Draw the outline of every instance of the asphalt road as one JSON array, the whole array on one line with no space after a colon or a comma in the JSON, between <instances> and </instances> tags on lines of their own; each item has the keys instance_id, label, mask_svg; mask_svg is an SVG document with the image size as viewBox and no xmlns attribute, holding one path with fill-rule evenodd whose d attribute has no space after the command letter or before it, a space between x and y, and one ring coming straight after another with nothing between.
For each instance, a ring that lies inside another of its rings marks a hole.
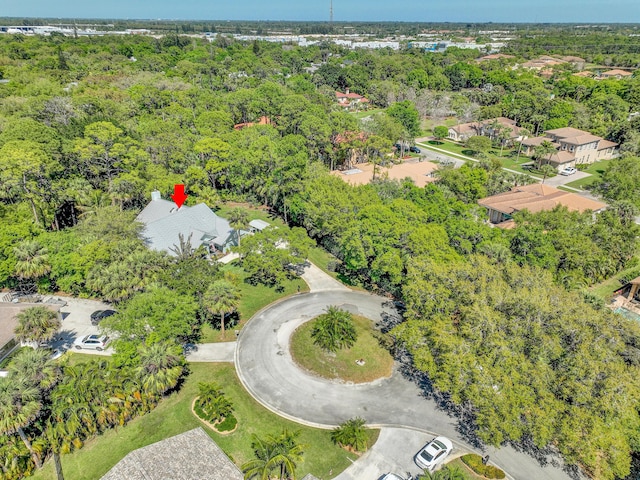
<instances>
[{"instance_id":1,"label":"asphalt road","mask_svg":"<svg viewBox=\"0 0 640 480\"><path fill-rule=\"evenodd\" d=\"M289 351L289 337L297 326L324 312L329 305L335 305L379 322L398 320L398 314L386 299L365 293L342 290L332 290L295 295L264 309L254 316L240 334L236 351L236 366L240 379L250 393L267 408L283 416L302 423L323 428L331 428L352 417L361 416L371 426L409 427L434 435L444 435L453 440L457 450L467 450L490 455L491 462L507 471L516 480L566 480L572 478L559 467L557 458L545 458L546 466L541 465L532 456L519 452L508 446L498 449L488 448L481 451L473 446L464 435L467 426L441 409L429 393L397 371L389 378L366 384L353 385L314 377L299 369L292 360ZM406 449L408 467L412 466L412 455L416 452ZM339 477L346 480L350 477Z\"/></svg>"}]
</instances>

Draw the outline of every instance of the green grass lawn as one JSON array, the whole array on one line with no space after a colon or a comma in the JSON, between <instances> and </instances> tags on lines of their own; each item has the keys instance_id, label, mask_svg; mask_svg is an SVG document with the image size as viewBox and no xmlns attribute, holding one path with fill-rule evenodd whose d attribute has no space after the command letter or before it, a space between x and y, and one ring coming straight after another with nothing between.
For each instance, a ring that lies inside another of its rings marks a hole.
<instances>
[{"instance_id":1,"label":"green grass lawn","mask_svg":"<svg viewBox=\"0 0 640 480\"><path fill-rule=\"evenodd\" d=\"M383 111L383 109L379 108L374 108L376 109L371 109L360 111L353 112L349 112L352 116L358 119L362 119L372 115L374 115L379 112Z\"/></svg>"},{"instance_id":2,"label":"green grass lawn","mask_svg":"<svg viewBox=\"0 0 640 480\"><path fill-rule=\"evenodd\" d=\"M226 329L224 337L219 329L219 324L215 324L215 328L208 324L203 325L200 343L208 343L230 341L234 341L236 337L234 330L240 330L255 313L266 306L275 301L298 292L307 292L309 289L306 283L300 278L295 278L284 282L281 290L261 284L253 285L246 282L247 274L238 266L230 264L223 267L223 271L228 271L238 276L239 280L238 284L241 296L240 305L238 310L239 318L239 323Z\"/></svg>"},{"instance_id":3,"label":"green grass lawn","mask_svg":"<svg viewBox=\"0 0 640 480\"><path fill-rule=\"evenodd\" d=\"M589 288L589 291L595 295L601 298L606 302L610 301L615 290L622 286L620 280L624 275L634 274L639 267L635 266L623 270L614 276ZM632 260L629 264L633 263Z\"/></svg>"},{"instance_id":4,"label":"green grass lawn","mask_svg":"<svg viewBox=\"0 0 640 480\"><path fill-rule=\"evenodd\" d=\"M234 367L230 364L190 364L191 372L181 390L161 401L157 408L148 414L135 419L127 425L110 431L90 441L81 449L71 454L61 456L65 477L74 480L94 480L99 478L128 453L133 450L200 426L206 431L238 466L254 457L251 448L251 434L262 437L268 434L279 434L283 428L300 432L299 443L306 445L303 462L299 464L298 479L310 472L322 480L331 478L350 465L356 456L334 445L330 438L330 431L306 427L281 418L261 406L245 391L236 376ZM196 396L198 382L219 382L228 398L233 402L235 410L234 414L239 422L236 432L226 436L220 435L207 428L191 411L191 403ZM32 477L36 480L49 480L55 478L52 460ZM334 475L328 475L331 469Z\"/></svg>"},{"instance_id":5,"label":"green grass lawn","mask_svg":"<svg viewBox=\"0 0 640 480\"><path fill-rule=\"evenodd\" d=\"M574 188L585 189L590 185L599 180L600 180L608 165L611 160L601 160L603 161L596 162L588 166L584 171L591 174L591 176L568 183L566 185Z\"/></svg>"},{"instance_id":6,"label":"green grass lawn","mask_svg":"<svg viewBox=\"0 0 640 480\"><path fill-rule=\"evenodd\" d=\"M443 126L451 127L458 124L458 120L454 117L450 117L443 120L436 120L429 118L422 120L421 125L421 130L425 136L433 134L433 127L444 125Z\"/></svg>"},{"instance_id":7,"label":"green grass lawn","mask_svg":"<svg viewBox=\"0 0 640 480\"><path fill-rule=\"evenodd\" d=\"M377 332L372 328L371 321L364 317L354 316L354 321L358 335L356 343L350 349L342 349L334 354L326 352L314 344L311 334L314 322L310 321L300 326L293 334L290 347L293 359L304 369L322 377L332 379L339 379L356 383L370 382L376 379L390 376L393 368L393 359L389 352L382 347L376 337ZM355 362L360 359L365 360L365 365L359 365Z\"/></svg>"}]
</instances>

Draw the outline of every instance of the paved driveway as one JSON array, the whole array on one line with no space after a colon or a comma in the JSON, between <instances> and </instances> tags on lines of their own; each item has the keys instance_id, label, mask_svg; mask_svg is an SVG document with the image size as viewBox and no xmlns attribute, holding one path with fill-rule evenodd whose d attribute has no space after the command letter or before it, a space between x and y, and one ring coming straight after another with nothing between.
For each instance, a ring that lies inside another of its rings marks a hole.
<instances>
[{"instance_id":1,"label":"paved driveway","mask_svg":"<svg viewBox=\"0 0 640 480\"><path fill-rule=\"evenodd\" d=\"M385 473L395 473L405 478L409 477L408 473L414 477L424 472L414 463L412 455L433 438L433 436L420 431L401 428L382 428L377 441L374 446L348 468L335 478L335 480L353 480L370 479L375 480Z\"/></svg>"},{"instance_id":2,"label":"paved driveway","mask_svg":"<svg viewBox=\"0 0 640 480\"><path fill-rule=\"evenodd\" d=\"M242 382L249 392L264 406L281 415L304 424L327 428L333 427L350 418L357 416L364 418L370 426L410 427L432 435L438 434L445 435L463 448L492 456L490 461L511 474L515 479L566 480L571 478L552 462L543 467L532 457L507 446L499 449L488 448L480 452L469 443L463 433L469 426L442 410L427 391L420 388L397 371L389 378L366 384L352 385L311 376L301 370L293 363L289 351L289 337L297 326L324 312L327 306L335 305L379 322L392 322L398 319L397 313L386 299L360 292L334 290L296 295L264 309L254 316L240 333L236 350L236 368ZM407 450L406 455L410 459L415 452ZM379 471L378 477L386 471Z\"/></svg>"},{"instance_id":3,"label":"paved driveway","mask_svg":"<svg viewBox=\"0 0 640 480\"><path fill-rule=\"evenodd\" d=\"M559 174L553 177L545 179L544 184L557 187L565 184L591 176L591 174L583 171L578 171L572 175L561 175Z\"/></svg>"},{"instance_id":4,"label":"paved driveway","mask_svg":"<svg viewBox=\"0 0 640 480\"><path fill-rule=\"evenodd\" d=\"M114 308L105 303L93 300L64 297L59 297L67 302L67 305L60 310L63 317L62 323L60 331L52 345L53 348L57 348L62 350L73 349L73 342L78 338L90 334L99 333L98 327L91 325L90 317L91 313L97 310L111 309ZM86 349L78 350L73 350L84 353L99 355L110 355L114 352L109 348L101 352Z\"/></svg>"}]
</instances>

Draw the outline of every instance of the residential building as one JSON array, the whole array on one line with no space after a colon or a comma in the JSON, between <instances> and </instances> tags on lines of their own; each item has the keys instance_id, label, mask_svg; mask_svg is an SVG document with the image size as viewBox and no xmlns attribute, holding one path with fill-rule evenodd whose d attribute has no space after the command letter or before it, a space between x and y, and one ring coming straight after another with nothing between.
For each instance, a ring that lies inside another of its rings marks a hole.
<instances>
[{"instance_id":1,"label":"residential building","mask_svg":"<svg viewBox=\"0 0 640 480\"><path fill-rule=\"evenodd\" d=\"M131 452L127 455L103 476L101 480L231 480L243 480L243 474L201 427L194 429L138 449Z\"/></svg>"},{"instance_id":2,"label":"residential building","mask_svg":"<svg viewBox=\"0 0 640 480\"><path fill-rule=\"evenodd\" d=\"M570 127L565 127L545 131L545 136L523 139L522 144L523 148L522 153L529 156L534 154L535 148L545 141L551 142L557 151L548 158L543 161L550 164L560 170L567 167L574 167L580 164L590 164L600 160L615 158L618 154L617 143L609 141L585 131Z\"/></svg>"},{"instance_id":3,"label":"residential building","mask_svg":"<svg viewBox=\"0 0 640 480\"><path fill-rule=\"evenodd\" d=\"M608 71L602 72L598 75L597 79L607 79L614 78L619 80L620 79L632 76L633 74L630 72L618 69L613 69Z\"/></svg>"},{"instance_id":4,"label":"residential building","mask_svg":"<svg viewBox=\"0 0 640 480\"><path fill-rule=\"evenodd\" d=\"M385 178L402 181L406 178L410 178L416 186L423 187L427 184L437 180L432 174L438 169L438 165L427 161L418 161L413 160L395 164L391 164L387 166L375 165L371 163L364 163L358 164L356 168L352 168L345 170L333 170L331 174L354 186L370 183L374 178L374 168L375 170L375 179Z\"/></svg>"},{"instance_id":5,"label":"residential building","mask_svg":"<svg viewBox=\"0 0 640 480\"><path fill-rule=\"evenodd\" d=\"M194 250L203 245L211 253L226 252L233 246L237 246L237 236L227 220L216 215L204 202L191 207L184 205L179 208L174 202L161 199L160 192L156 191L152 193L152 200L135 219L144 225L142 236L148 247L154 250L164 251L173 256L177 255L174 250L180 246L181 240L190 244Z\"/></svg>"},{"instance_id":6,"label":"residential building","mask_svg":"<svg viewBox=\"0 0 640 480\"><path fill-rule=\"evenodd\" d=\"M258 120L257 122L248 122L236 124L233 128L236 130L240 130L257 125L272 125L273 123L269 117L265 116L261 116Z\"/></svg>"},{"instance_id":7,"label":"residential building","mask_svg":"<svg viewBox=\"0 0 640 480\"><path fill-rule=\"evenodd\" d=\"M353 110L358 109L362 107L366 108L369 103L368 99L358 94L350 92L348 88L344 93L337 91L335 93L338 104L343 107L349 109Z\"/></svg>"},{"instance_id":8,"label":"residential building","mask_svg":"<svg viewBox=\"0 0 640 480\"><path fill-rule=\"evenodd\" d=\"M478 200L478 204L487 208L490 222L494 224L503 224L511 221L513 215L517 212L526 210L532 213L552 210L558 206L564 206L570 211L584 212L589 211L596 213L606 209L606 204L577 194L564 191L548 185L540 184L532 184L524 186L518 186L509 191ZM506 228L511 227L507 223Z\"/></svg>"},{"instance_id":9,"label":"residential building","mask_svg":"<svg viewBox=\"0 0 640 480\"><path fill-rule=\"evenodd\" d=\"M500 129L510 129L510 137L508 143L521 140L521 129L516 125L516 121L505 117L496 117L498 118L488 119L483 121L460 124L448 128L448 138L455 141L462 142L473 136L487 136L495 140Z\"/></svg>"},{"instance_id":10,"label":"residential building","mask_svg":"<svg viewBox=\"0 0 640 480\"><path fill-rule=\"evenodd\" d=\"M9 302L0 301L0 360L6 357L15 349L21 345L17 340L14 333L18 323L17 315L21 312L29 308L39 306L43 306L50 309L58 314L60 320L62 320L60 312L61 304L43 303Z\"/></svg>"}]
</instances>

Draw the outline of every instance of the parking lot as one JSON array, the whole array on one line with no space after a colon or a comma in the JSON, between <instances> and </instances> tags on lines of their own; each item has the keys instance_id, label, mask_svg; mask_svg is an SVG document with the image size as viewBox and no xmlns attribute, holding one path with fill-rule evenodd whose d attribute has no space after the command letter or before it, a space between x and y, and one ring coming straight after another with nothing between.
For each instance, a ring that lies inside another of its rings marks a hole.
<instances>
[{"instance_id":1,"label":"parking lot","mask_svg":"<svg viewBox=\"0 0 640 480\"><path fill-rule=\"evenodd\" d=\"M107 309L112 307L102 302L85 299L80 299L65 297L58 297L68 303L61 308L62 320L62 325L59 333L52 344L52 348L62 351L73 349L73 344L76 339L91 334L99 333L99 327L91 325L90 315L95 311ZM84 353L100 355L111 355L114 351L110 347L104 351L88 350L89 349L75 350Z\"/></svg>"}]
</instances>

